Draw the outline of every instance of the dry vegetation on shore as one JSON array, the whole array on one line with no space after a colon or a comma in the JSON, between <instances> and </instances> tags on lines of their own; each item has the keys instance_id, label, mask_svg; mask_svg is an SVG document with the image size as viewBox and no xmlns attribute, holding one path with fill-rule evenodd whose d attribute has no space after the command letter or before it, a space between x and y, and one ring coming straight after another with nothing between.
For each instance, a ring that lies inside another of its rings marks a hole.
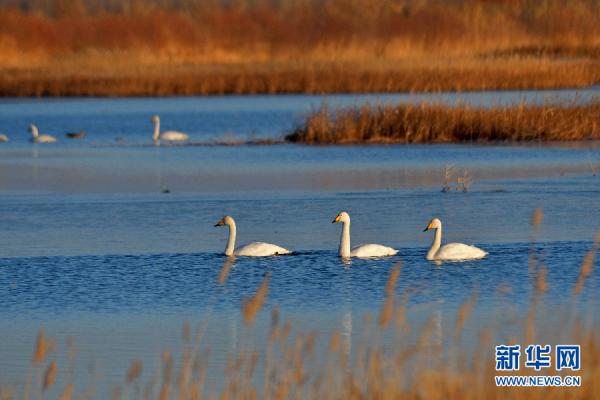
<instances>
[{"instance_id":1,"label":"dry vegetation on shore","mask_svg":"<svg viewBox=\"0 0 600 400\"><path fill-rule=\"evenodd\" d=\"M461 104L450 106L435 104L366 105L359 108L349 108L331 111L326 104L306 117L303 123L285 138L289 142L309 144L407 143L489 142L494 141L575 141L600 139L600 98L589 103L561 105L556 104L534 105L523 104L488 108L476 108Z\"/></svg>"},{"instance_id":2,"label":"dry vegetation on shore","mask_svg":"<svg viewBox=\"0 0 600 400\"><path fill-rule=\"evenodd\" d=\"M88 0L18 1L6 0L0 8L0 95L24 96L61 95L133 95L372 92L581 87L600 82L600 3L596 0L449 0L338 0L208 1L198 0L128 1Z\"/></svg>"}]
</instances>

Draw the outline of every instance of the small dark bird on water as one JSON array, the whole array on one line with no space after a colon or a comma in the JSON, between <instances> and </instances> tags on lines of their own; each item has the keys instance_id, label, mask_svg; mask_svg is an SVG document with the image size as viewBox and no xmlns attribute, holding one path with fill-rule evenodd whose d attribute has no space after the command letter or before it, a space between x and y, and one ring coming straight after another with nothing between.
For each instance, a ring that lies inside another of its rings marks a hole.
<instances>
[{"instance_id":1,"label":"small dark bird on water","mask_svg":"<svg viewBox=\"0 0 600 400\"><path fill-rule=\"evenodd\" d=\"M84 130L77 132L69 132L65 133L65 135L67 138L74 139L81 139L85 137L86 133Z\"/></svg>"}]
</instances>

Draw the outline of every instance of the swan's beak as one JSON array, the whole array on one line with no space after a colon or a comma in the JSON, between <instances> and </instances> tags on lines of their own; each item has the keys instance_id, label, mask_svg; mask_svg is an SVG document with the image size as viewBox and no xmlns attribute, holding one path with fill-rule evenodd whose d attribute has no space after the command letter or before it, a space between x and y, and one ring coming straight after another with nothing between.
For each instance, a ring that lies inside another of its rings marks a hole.
<instances>
[{"instance_id":1,"label":"swan's beak","mask_svg":"<svg viewBox=\"0 0 600 400\"><path fill-rule=\"evenodd\" d=\"M425 232L429 230L433 228L431 228L431 223L422 231Z\"/></svg>"},{"instance_id":2,"label":"swan's beak","mask_svg":"<svg viewBox=\"0 0 600 400\"><path fill-rule=\"evenodd\" d=\"M332 222L333 223L339 222L340 218L340 217L338 214Z\"/></svg>"},{"instance_id":3,"label":"swan's beak","mask_svg":"<svg viewBox=\"0 0 600 400\"><path fill-rule=\"evenodd\" d=\"M222 219L214 225L214 227L223 226L224 224L224 220Z\"/></svg>"}]
</instances>

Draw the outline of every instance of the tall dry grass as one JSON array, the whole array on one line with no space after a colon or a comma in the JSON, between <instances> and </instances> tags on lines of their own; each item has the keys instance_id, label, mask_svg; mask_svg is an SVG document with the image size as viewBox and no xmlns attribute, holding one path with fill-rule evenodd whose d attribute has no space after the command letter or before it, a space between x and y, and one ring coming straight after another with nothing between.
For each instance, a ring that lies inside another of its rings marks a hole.
<instances>
[{"instance_id":1,"label":"tall dry grass","mask_svg":"<svg viewBox=\"0 0 600 400\"><path fill-rule=\"evenodd\" d=\"M461 142L518 141L559 141L596 140L600 139L600 100L595 100L589 103L561 105L550 103L543 105L528 105L522 104L488 108L480 108L459 104L452 106L425 103L418 105L400 104L395 106L387 105L365 105L359 108L349 108L331 111L326 104L306 117L302 124L286 137L286 141L310 144L398 143L438 143Z\"/></svg>"},{"instance_id":2,"label":"tall dry grass","mask_svg":"<svg viewBox=\"0 0 600 400\"><path fill-rule=\"evenodd\" d=\"M147 95L255 93L294 93L412 91L568 87L579 87L600 82L600 6L598 0L449 0L275 0L271 1L251 0L219 1L194 0L126 1L93 0L9 1L0 6L0 95Z\"/></svg>"},{"instance_id":3,"label":"tall dry grass","mask_svg":"<svg viewBox=\"0 0 600 400\"><path fill-rule=\"evenodd\" d=\"M422 326L405 320L408 297L414 294L408 291L402 294L402 301L396 302L396 283L401 277L400 263L392 267L386 285L380 288L383 300L377 321L367 314L363 320L364 330L358 343L349 344L349 336L339 331L332 331L327 338L294 326L288 321L282 323L278 306L272 306L270 323L252 333L265 336L266 348L243 348L238 353L229 355L220 391L213 393L206 383L207 372L210 368L209 351L198 338L192 343L189 323L183 326L184 351L178 357L164 351L160 368L144 382L142 361L134 360L124 375L124 384L113 389L113 399L277 399L300 398L327 399L461 399L596 399L600 389L600 332L597 325L586 325L587 315L578 315L571 301L553 335L546 331L542 339L537 333L539 325L545 321L536 313L547 288L545 269L536 262L537 278L532 282L530 311L527 315L510 322L523 333L511 339L509 343L525 345L543 340L567 341L581 345L581 371L565 373L582 377L582 387L551 387L547 388L495 387L494 375L504 375L495 371L494 348L500 339L494 335L493 328L506 325L506 321L493 319L483 324L471 317L480 297L477 290L457 309L452 337L445 341L439 339L435 331L438 322L433 314ZM93 392L60 375L66 370L52 358L55 341L40 330L32 362L35 376L28 380L31 387L26 390L25 398L42 398L46 390L59 383L64 386L58 389L59 399L94 398ZM246 323L252 323L263 310L270 280L266 276L253 296L244 302L241 313ZM582 265L570 299L566 296L564 301L575 300L584 289L594 263L593 255L600 249L600 231ZM535 210L532 219L532 239L544 217L541 210ZM14 398L15 388L0 387L0 399ZM515 375L544 375L522 367ZM468 343L462 337L466 330L477 333ZM416 340L408 340L410 331L416 332ZM551 370L544 373L551 375L566 375Z\"/></svg>"}]
</instances>

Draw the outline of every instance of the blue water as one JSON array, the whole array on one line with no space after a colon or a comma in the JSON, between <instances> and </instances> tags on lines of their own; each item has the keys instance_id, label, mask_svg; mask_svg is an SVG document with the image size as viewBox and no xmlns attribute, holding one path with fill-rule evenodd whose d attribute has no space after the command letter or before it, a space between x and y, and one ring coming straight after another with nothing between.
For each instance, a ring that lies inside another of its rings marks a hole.
<instances>
[{"instance_id":1,"label":"blue water","mask_svg":"<svg viewBox=\"0 0 600 400\"><path fill-rule=\"evenodd\" d=\"M331 109L364 104L384 104L432 102L451 105L460 104L488 107L524 103L541 104L546 102L565 103L577 101L584 102L600 96L600 85L584 89L571 90L478 92L423 94L389 94L312 96L306 95L262 96L222 96L204 97L142 98L109 99L99 98L13 99L0 99L0 132L9 135L13 146L27 142L30 136L27 130L30 123L35 123L40 129L40 133L52 134L58 137L62 146L76 147L82 145L81 141L65 139L63 133L87 131L86 145L103 145L120 144L139 145L151 143L153 126L149 118L155 114L161 115L161 129L166 130L176 130L190 133L190 143L204 143L213 141L246 140L257 138L274 138L279 139L300 123L305 115L325 104Z\"/></svg>"},{"instance_id":2,"label":"blue water","mask_svg":"<svg viewBox=\"0 0 600 400\"><path fill-rule=\"evenodd\" d=\"M278 304L285 310L336 314L342 305L361 311L381 303L391 267L401 259L403 266L397 288L397 293L413 292L411 302L415 304L441 300L445 309L452 310L465 301L476 287L483 293L481 307L502 306L509 297L512 305L524 308L529 304L534 276L527 266L530 250L539 253L548 269L549 290L544 298L548 305L558 304L570 294L576 282L582 257L591 246L589 241L566 242L498 244L482 244L490 254L485 260L437 265L424 260L423 248L400 248L401 255L387 259L342 261L334 251L309 251L290 256L273 258L239 258L234 261L225 284L219 284L217 277L227 257L210 253L84 256L64 257L36 257L1 259L3 270L0 281L4 289L0 305L5 318L37 319L42 315L61 317L83 313L114 314L125 313L176 314L190 313L208 303L224 311L237 310L243 299L252 295L266 274L270 274L269 303ZM594 292L600 288L600 279L596 273L587 283L583 298L598 302ZM500 285L512 288L511 294L495 293Z\"/></svg>"},{"instance_id":3,"label":"blue water","mask_svg":"<svg viewBox=\"0 0 600 400\"><path fill-rule=\"evenodd\" d=\"M377 314L385 298L384 288L392 266L401 262L401 274L395 291L399 299L408 293L409 323L418 325L431 314L437 318L442 342L451 336L457 310L475 291L479 297L465 342L475 339L480 328L507 318L497 335L514 335L515 318L526 318L536 276L528 261L532 253L547 270L548 289L539 303L549 319L570 303L582 260L600 226L600 146L596 143L529 145L421 145L314 147L295 145L150 147L151 113L160 113L167 128L188 131L198 143L224 137L280 137L302 113L324 100L316 96L258 96L221 98L4 100L0 104L0 131L11 133L11 143L0 145L0 353L0 382L23 387L30 367L35 338L40 326L59 341L55 357L64 361L66 354L65 337L75 337L83 372L94 362L102 388L121 384L131 359L142 359L147 367L144 374L151 374L163 349L180 349L182 321L204 327L206 343L213 349L211 382L218 382L227 355L261 339L270 324L269 312L276 304L297 329L318 332L324 339L333 330L340 330L355 341L361 336L365 314ZM236 258L224 285L217 280L227 258L222 255L228 230L212 226L226 213L237 218L239 244L257 240L271 242L294 250L294 255L262 259ZM475 244L490 252L486 260L436 265L423 259L433 234L421 232L434 215L444 222L444 240ZM341 209L352 216L352 243L379 242L400 249L399 255L388 259L342 261L336 255L341 226L330 222ZM78 142L61 138L57 145L30 145L24 128L33 120L47 133L86 129L89 137ZM253 294L267 274L270 282L266 305L252 328L245 327L240 312L243 300ZM598 260L574 308L593 323L598 320ZM467 172L474 180L468 191L441 192L445 166L454 165L453 180ZM543 98L549 93L503 92L494 98L485 93L460 95L474 102L517 101L520 96ZM327 101L348 104L373 101L374 96L335 96ZM536 230L530 224L533 209L540 207L545 216ZM386 101L421 101L419 96L378 96ZM566 91L553 93L571 98L578 93ZM123 144L114 143L117 136L124 138Z\"/></svg>"}]
</instances>

